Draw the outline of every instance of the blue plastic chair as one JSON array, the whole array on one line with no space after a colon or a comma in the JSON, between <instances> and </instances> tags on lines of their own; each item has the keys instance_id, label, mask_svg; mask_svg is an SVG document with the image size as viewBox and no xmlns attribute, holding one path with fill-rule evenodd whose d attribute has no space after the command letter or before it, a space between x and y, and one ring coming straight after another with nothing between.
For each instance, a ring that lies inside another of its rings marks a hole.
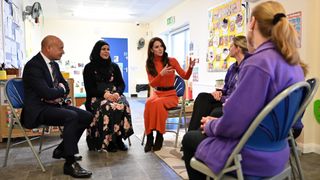
<instances>
[{"instance_id":1,"label":"blue plastic chair","mask_svg":"<svg viewBox=\"0 0 320 180\"><path fill-rule=\"evenodd\" d=\"M301 164L298 153L297 143L295 141L292 131L290 131L289 137L289 141L291 153L290 160L290 164L292 168L292 171L293 179L296 179L296 172L298 173L298 177L300 180L304 180ZM306 101L307 104L309 104L315 95L318 89L319 85L320 82L318 78L312 78L307 80L308 84L309 83L311 90L311 92L309 96ZM299 119L298 121L300 121Z\"/></svg>"},{"instance_id":2,"label":"blue plastic chair","mask_svg":"<svg viewBox=\"0 0 320 180\"><path fill-rule=\"evenodd\" d=\"M225 176L228 172L236 171L238 179L244 179L241 164L242 157L241 156L241 151L244 146L251 149L265 151L278 151L286 147L288 143L288 135L292 126L302 115L309 102L308 99L310 96L310 85L306 82L298 82L287 88L277 95L272 101L267 104L255 118L234 149L228 159L223 169L219 174L215 174L203 163L197 160L193 157L190 164L193 168L207 175L207 180L210 176L215 179L219 179ZM291 174L291 167L289 166L276 176L267 178L264 179L283 179L286 177L290 178Z\"/></svg>"},{"instance_id":3,"label":"blue plastic chair","mask_svg":"<svg viewBox=\"0 0 320 180\"><path fill-rule=\"evenodd\" d=\"M11 147L22 143L27 142L43 172L45 172L45 169L42 162L41 161L39 155L42 151L43 151L54 147L58 145L52 145L42 149L42 138L46 129L49 127L45 125L42 125L37 128L42 128L42 132L40 137L39 148L39 152L37 153L34 148L34 147L31 142L32 140L39 139L39 137L37 137L29 138L25 130L20 121L20 116L17 112L16 110L19 109L23 108L24 102L24 93L23 80L20 78L15 78L13 79L8 80L5 86L5 95L9 105L12 114L12 118L10 120L9 133L7 143L5 159L3 167L6 167L9 153ZM12 132L15 126L19 127L23 133L25 140L15 143L11 144Z\"/></svg>"},{"instance_id":4,"label":"blue plastic chair","mask_svg":"<svg viewBox=\"0 0 320 180\"><path fill-rule=\"evenodd\" d=\"M186 133L187 131L186 121L185 104L185 98L184 96L185 92L185 88L186 86L184 81L180 76L176 75L175 78L174 86L178 97L179 99L179 103L177 107L172 108L168 109L168 118L166 124L166 132L171 132L176 134L175 145L175 147L177 147L179 134L180 132L180 127L183 126L184 126L185 130ZM142 145L144 144L145 134L143 134L143 136L141 144ZM177 118L178 116L178 120L173 118Z\"/></svg>"}]
</instances>

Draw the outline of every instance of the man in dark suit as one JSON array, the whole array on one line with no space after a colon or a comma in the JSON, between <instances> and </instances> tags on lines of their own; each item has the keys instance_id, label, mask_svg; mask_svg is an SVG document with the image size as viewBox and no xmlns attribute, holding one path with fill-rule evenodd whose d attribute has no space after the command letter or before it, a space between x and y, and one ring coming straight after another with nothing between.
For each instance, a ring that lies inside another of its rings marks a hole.
<instances>
[{"instance_id":1,"label":"man in dark suit","mask_svg":"<svg viewBox=\"0 0 320 180\"><path fill-rule=\"evenodd\" d=\"M63 140L54 151L53 158L65 158L66 160L64 167L64 174L79 178L91 177L92 172L85 170L76 162L80 157L75 156L78 152L78 148L77 144L83 132L89 125L92 120L93 116L91 113L73 106L63 105L63 99L69 94L69 88L67 83L60 72L59 65L54 61L62 59L61 57L64 53L64 46L62 41L56 36L49 35L44 38L41 43L41 51L29 61L26 64L23 72L23 76L25 99L21 119L25 128L34 128L41 124L56 126L64 126L63 135L62 134Z\"/></svg>"}]
</instances>

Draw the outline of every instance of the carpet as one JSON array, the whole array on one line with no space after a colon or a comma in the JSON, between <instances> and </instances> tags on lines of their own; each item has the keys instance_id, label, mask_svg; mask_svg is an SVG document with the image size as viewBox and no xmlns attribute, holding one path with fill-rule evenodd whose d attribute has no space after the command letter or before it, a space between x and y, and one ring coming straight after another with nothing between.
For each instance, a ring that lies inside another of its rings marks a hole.
<instances>
[{"instance_id":1,"label":"carpet","mask_svg":"<svg viewBox=\"0 0 320 180\"><path fill-rule=\"evenodd\" d=\"M184 129L181 129L179 135L177 148L174 147L175 139L176 135L173 133L168 132L164 134L164 141L162 149L159 151L153 152L162 160L172 169L183 179L188 179L188 177L184 162L181 158L183 154L184 153L180 151L181 143L182 138L185 133L184 134Z\"/></svg>"}]
</instances>

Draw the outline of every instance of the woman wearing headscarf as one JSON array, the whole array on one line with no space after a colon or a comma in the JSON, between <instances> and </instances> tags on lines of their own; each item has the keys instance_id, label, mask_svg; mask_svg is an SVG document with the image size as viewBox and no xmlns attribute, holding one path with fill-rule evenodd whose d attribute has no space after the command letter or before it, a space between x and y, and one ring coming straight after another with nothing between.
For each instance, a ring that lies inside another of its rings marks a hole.
<instances>
[{"instance_id":1,"label":"woman wearing headscarf","mask_svg":"<svg viewBox=\"0 0 320 180\"><path fill-rule=\"evenodd\" d=\"M93 47L90 57L90 62L85 66L83 74L85 90L86 90L86 100L85 105L86 109L94 114L94 117L92 122L87 130L87 143L90 150L106 150L109 152L115 152L118 150L126 151L128 149L122 140L127 138L134 133L133 132L131 121L131 114L129 104L123 94L125 88L125 84L119 67L116 63L112 62L110 56L110 48L109 44L102 40L99 40Z\"/></svg>"}]
</instances>

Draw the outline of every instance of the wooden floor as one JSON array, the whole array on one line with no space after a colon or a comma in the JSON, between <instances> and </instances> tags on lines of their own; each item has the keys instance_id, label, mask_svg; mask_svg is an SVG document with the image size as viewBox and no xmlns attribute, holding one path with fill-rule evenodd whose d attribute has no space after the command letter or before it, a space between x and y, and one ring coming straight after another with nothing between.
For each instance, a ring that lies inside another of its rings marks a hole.
<instances>
[{"instance_id":1,"label":"wooden floor","mask_svg":"<svg viewBox=\"0 0 320 180\"><path fill-rule=\"evenodd\" d=\"M110 179L115 180L142 180L169 180L182 179L160 159L154 153L144 153L143 148L140 144L141 135L143 131L143 118L144 99L137 99L129 99L133 117L133 123L136 136L131 136L132 145L127 152L107 153L109 152L89 152L86 145L85 136L82 137L79 143L80 153L83 157L83 160L79 162L83 167L92 171L93 175L90 179L99 180L106 180ZM58 179L56 180L73 179L69 176L63 175L63 171L62 169L64 161L52 159L52 149L44 152L41 154L41 158L47 170L45 173L41 171L33 155L30 150L25 144L18 147L14 147L10 153L8 166L2 169L2 164L4 160L5 152L5 142L0 144L0 179L7 180L11 179L18 180L51 180ZM306 179L309 180L320 180L320 155L313 153L308 154L303 154L301 157L302 165ZM60 141L59 137L50 137L46 139L46 144L54 144Z\"/></svg>"}]
</instances>

